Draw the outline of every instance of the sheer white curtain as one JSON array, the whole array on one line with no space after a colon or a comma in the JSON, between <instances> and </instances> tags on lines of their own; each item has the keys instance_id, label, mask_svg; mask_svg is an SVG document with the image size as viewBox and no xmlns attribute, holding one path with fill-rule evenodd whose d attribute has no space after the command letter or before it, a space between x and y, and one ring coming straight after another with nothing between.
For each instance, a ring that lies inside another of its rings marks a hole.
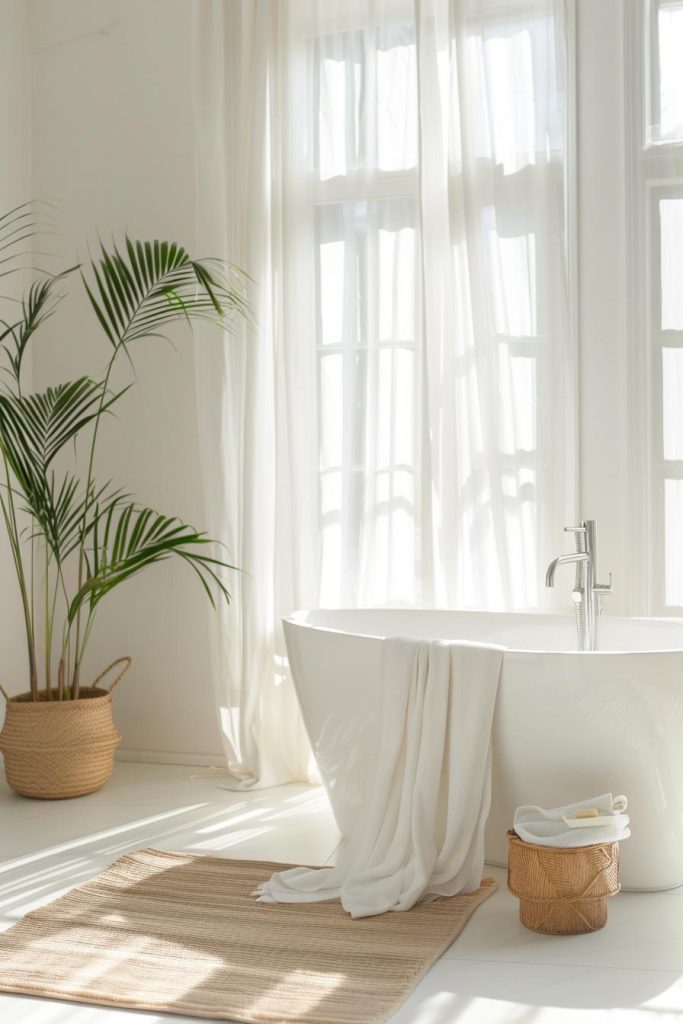
<instances>
[{"instance_id":1,"label":"sheer white curtain","mask_svg":"<svg viewBox=\"0 0 683 1024\"><path fill-rule=\"evenodd\" d=\"M571 21L567 0L375 0L203 0L195 5L195 81L198 148L198 232L201 251L225 254L255 278L256 326L228 343L222 359L212 345L197 348L204 471L211 530L227 539L233 559L246 571L216 641L217 695L234 773L261 782L307 776L309 756L298 719L278 620L296 607L404 604L497 609L535 609L544 605L542 570L574 511L575 357L570 279L570 183L568 83Z\"/></svg>"}]
</instances>

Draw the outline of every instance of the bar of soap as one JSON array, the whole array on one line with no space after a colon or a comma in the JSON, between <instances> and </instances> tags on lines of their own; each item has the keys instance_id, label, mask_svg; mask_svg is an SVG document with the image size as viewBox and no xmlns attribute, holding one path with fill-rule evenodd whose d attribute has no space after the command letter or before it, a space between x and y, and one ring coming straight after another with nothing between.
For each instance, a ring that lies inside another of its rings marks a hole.
<instances>
[{"instance_id":1,"label":"bar of soap","mask_svg":"<svg viewBox=\"0 0 683 1024\"><path fill-rule=\"evenodd\" d=\"M581 808L576 811L574 817L578 819L598 817L599 813L598 808L594 807L590 807L588 808Z\"/></svg>"},{"instance_id":2,"label":"bar of soap","mask_svg":"<svg viewBox=\"0 0 683 1024\"><path fill-rule=\"evenodd\" d=\"M614 825L615 819L615 815L597 815L599 816L581 818L564 816L562 820L571 828L588 828L609 825Z\"/></svg>"}]
</instances>

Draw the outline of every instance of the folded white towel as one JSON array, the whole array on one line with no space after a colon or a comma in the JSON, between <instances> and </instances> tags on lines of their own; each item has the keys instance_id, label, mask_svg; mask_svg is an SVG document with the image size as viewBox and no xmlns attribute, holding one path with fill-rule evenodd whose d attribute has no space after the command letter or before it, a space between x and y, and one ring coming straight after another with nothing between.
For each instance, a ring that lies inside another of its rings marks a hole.
<instances>
[{"instance_id":1,"label":"folded white towel","mask_svg":"<svg viewBox=\"0 0 683 1024\"><path fill-rule=\"evenodd\" d=\"M611 792L600 796L555 808L547 809L532 805L525 805L517 808L514 818L514 830L522 840L534 844L560 848L593 845L625 839L630 836L629 816L625 814L627 799L624 795L613 798ZM596 808L601 818L610 817L610 822L595 827L573 828L564 823L563 817L574 817L577 811L587 808Z\"/></svg>"},{"instance_id":2,"label":"folded white towel","mask_svg":"<svg viewBox=\"0 0 683 1024\"><path fill-rule=\"evenodd\" d=\"M275 874L258 891L263 902L305 902L340 898L343 907L355 918L409 909L420 899L472 891L480 885L484 856L483 832L490 805L491 771L490 735L504 648L484 645L388 638L384 643L380 706L380 738L374 779L370 779L363 812L346 838L336 867L316 869L296 868Z\"/></svg>"}]
</instances>

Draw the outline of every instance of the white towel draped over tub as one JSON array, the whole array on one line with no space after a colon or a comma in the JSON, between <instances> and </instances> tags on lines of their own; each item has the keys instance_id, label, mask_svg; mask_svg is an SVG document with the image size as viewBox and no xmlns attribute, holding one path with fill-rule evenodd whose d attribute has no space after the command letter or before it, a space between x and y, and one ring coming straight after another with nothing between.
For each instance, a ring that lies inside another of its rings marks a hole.
<instances>
[{"instance_id":1,"label":"white towel draped over tub","mask_svg":"<svg viewBox=\"0 0 683 1024\"><path fill-rule=\"evenodd\" d=\"M307 902L338 898L353 918L409 909L420 899L472 891L479 887L484 860L483 832L490 805L491 771L491 729L504 649L498 646L395 638L384 640L380 706L380 740L374 778L370 780L363 812L342 845L337 866L315 869L299 867L275 874L258 891L263 902Z\"/></svg>"}]
</instances>

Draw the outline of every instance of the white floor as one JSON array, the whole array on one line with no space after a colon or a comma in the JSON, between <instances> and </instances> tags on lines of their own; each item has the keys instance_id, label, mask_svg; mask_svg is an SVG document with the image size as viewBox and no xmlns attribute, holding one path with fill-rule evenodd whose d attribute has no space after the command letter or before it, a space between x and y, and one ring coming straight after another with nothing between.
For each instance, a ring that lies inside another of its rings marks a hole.
<instances>
[{"instance_id":1,"label":"white floor","mask_svg":"<svg viewBox=\"0 0 683 1024\"><path fill-rule=\"evenodd\" d=\"M500 882L500 890L477 911L458 940L434 966L391 1024L592 1024L605 1021L622 1024L683 1020L683 888L663 894L621 894L611 900L607 928L590 936L544 937L525 930L518 921L516 900L505 890L504 871L488 870ZM50 803L19 799L0 782L0 930L9 926L31 909L58 896L77 881L89 877L126 851L146 845L237 857L323 864L334 856L339 837L323 790L299 785L245 794L223 790L215 779L193 778L191 767L118 764L112 782L100 792L80 800ZM191 1019L0 995L0 1024L190 1024Z\"/></svg>"}]
</instances>

